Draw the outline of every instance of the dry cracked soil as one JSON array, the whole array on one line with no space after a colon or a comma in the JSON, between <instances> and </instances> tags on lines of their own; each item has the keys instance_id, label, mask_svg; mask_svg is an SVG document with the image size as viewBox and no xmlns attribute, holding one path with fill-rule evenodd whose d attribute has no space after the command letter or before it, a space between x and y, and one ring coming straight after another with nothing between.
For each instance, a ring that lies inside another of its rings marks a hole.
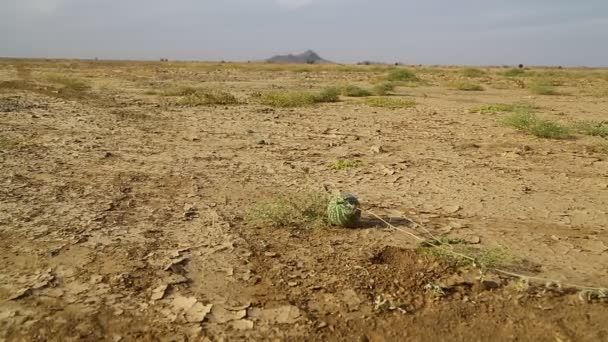
<instances>
[{"instance_id":1,"label":"dry cracked soil","mask_svg":"<svg viewBox=\"0 0 608 342\"><path fill-rule=\"evenodd\" d=\"M453 89L450 82L467 79L457 67L410 67L423 80L415 84L399 84L389 97L414 100L416 105L403 108L369 106L365 99L343 96L336 102L289 108L266 106L258 100L268 90L316 90L347 83L370 88L390 71L384 66L283 66L263 64L0 60L0 341L217 341L240 340L378 341L608 341L608 309L600 293L581 292L568 284L608 287L608 150L603 137L575 133L567 139L543 139L502 125L503 113L487 113L473 109L492 103L528 103L544 118L568 125L578 120L605 120L608 110L607 73L603 70L527 70L532 76L506 77L502 68L488 68L469 82L481 83L486 90L474 92ZM259 201L278 195L308 191L349 191L357 195L365 209L359 229L324 226L313 228L251 224L246 212ZM427 238L425 229L435 236L448 237L473 250L498 249L516 262L508 269L532 277L555 279L555 283L525 281L425 253L405 230ZM236 104L188 105L163 90L177 85L229 91L239 100ZM526 86L540 76L553 79L562 93L553 96L533 94ZM355 167L340 169L331 166L337 160L357 160ZM397 228L390 228L370 211Z\"/></svg>"}]
</instances>

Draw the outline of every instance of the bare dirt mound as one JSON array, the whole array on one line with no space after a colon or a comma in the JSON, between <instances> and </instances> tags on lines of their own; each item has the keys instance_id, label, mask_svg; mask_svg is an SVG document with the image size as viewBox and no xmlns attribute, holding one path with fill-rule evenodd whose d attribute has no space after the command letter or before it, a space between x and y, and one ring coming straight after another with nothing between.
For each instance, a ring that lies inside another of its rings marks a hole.
<instances>
[{"instance_id":1,"label":"bare dirt mound","mask_svg":"<svg viewBox=\"0 0 608 342\"><path fill-rule=\"evenodd\" d=\"M482 275L474 269L462 268L422 255L415 250L391 246L363 246L355 244L364 232L341 230L311 232L277 232L247 237L264 245L257 251L256 264L269 298L280 298L299 307L310 326L308 340L338 340L385 341L406 339L416 341L451 340L510 340L523 337L527 340L593 341L608 339L608 330L602 322L608 318L604 304L582 303L575 291L531 286L491 274Z\"/></svg>"}]
</instances>

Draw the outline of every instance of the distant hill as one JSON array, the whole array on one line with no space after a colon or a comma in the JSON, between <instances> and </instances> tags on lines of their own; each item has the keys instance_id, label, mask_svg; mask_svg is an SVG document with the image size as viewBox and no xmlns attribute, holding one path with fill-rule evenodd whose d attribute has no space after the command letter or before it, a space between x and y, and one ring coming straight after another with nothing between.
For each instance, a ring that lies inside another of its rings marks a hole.
<instances>
[{"instance_id":1,"label":"distant hill","mask_svg":"<svg viewBox=\"0 0 608 342\"><path fill-rule=\"evenodd\" d=\"M329 61L322 58L315 52L311 50L308 50L303 53L294 55L295 54L282 55L278 55L270 58L266 60L266 62L273 63L299 63L314 64L318 64L333 63Z\"/></svg>"}]
</instances>

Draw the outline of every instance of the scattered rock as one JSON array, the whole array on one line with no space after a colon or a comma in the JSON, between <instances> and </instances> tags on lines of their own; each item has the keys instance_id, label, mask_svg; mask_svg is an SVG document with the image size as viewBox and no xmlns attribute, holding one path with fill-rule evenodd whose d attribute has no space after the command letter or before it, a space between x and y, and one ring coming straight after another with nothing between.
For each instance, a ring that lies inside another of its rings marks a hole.
<instances>
[{"instance_id":1,"label":"scattered rock","mask_svg":"<svg viewBox=\"0 0 608 342\"><path fill-rule=\"evenodd\" d=\"M171 303L172 311L178 315L183 314L186 320L191 323L198 323L202 322L211 311L213 304L204 305L198 301L195 297L185 297L178 294Z\"/></svg>"},{"instance_id":2,"label":"scattered rock","mask_svg":"<svg viewBox=\"0 0 608 342\"><path fill-rule=\"evenodd\" d=\"M243 309L234 311L218 305L215 305L211 311L211 313L209 317L209 321L216 323L222 323L221 324L242 319L247 316L247 310Z\"/></svg>"},{"instance_id":3,"label":"scattered rock","mask_svg":"<svg viewBox=\"0 0 608 342\"><path fill-rule=\"evenodd\" d=\"M191 220L194 218L198 217L198 209L192 205L186 204L184 207L184 211L183 215L186 220Z\"/></svg>"},{"instance_id":4,"label":"scattered rock","mask_svg":"<svg viewBox=\"0 0 608 342\"><path fill-rule=\"evenodd\" d=\"M395 174L397 172L393 169L385 166L382 166L382 172L384 176L391 176Z\"/></svg>"},{"instance_id":5,"label":"scattered rock","mask_svg":"<svg viewBox=\"0 0 608 342\"><path fill-rule=\"evenodd\" d=\"M276 257L279 255L275 252L266 252L265 251L264 256L272 258Z\"/></svg>"},{"instance_id":6,"label":"scattered rock","mask_svg":"<svg viewBox=\"0 0 608 342\"><path fill-rule=\"evenodd\" d=\"M273 113L276 111L272 108L268 107L267 108L263 108L256 110L257 112L262 113Z\"/></svg>"},{"instance_id":7,"label":"scattered rock","mask_svg":"<svg viewBox=\"0 0 608 342\"><path fill-rule=\"evenodd\" d=\"M500 283L498 281L492 280L482 280L481 284L485 290L489 290L496 289L500 287Z\"/></svg>"},{"instance_id":8,"label":"scattered rock","mask_svg":"<svg viewBox=\"0 0 608 342\"><path fill-rule=\"evenodd\" d=\"M50 281L54 280L55 277L49 273L45 273L47 274L42 274L38 276L34 283L31 286L32 289L39 289L48 286Z\"/></svg>"},{"instance_id":9,"label":"scattered rock","mask_svg":"<svg viewBox=\"0 0 608 342\"><path fill-rule=\"evenodd\" d=\"M151 300L155 301L164 298L166 290L167 290L168 286L167 284L164 284L159 286L152 291Z\"/></svg>"},{"instance_id":10,"label":"scattered rock","mask_svg":"<svg viewBox=\"0 0 608 342\"><path fill-rule=\"evenodd\" d=\"M350 289L345 291L344 291L342 299L348 308L349 311L353 311L357 310L362 302L354 290Z\"/></svg>"},{"instance_id":11,"label":"scattered rock","mask_svg":"<svg viewBox=\"0 0 608 342\"><path fill-rule=\"evenodd\" d=\"M177 259L171 260L171 262L165 266L164 270L166 271L171 270L175 272L179 270L179 267L183 265L185 262L189 260L189 258L187 257L182 257Z\"/></svg>"},{"instance_id":12,"label":"scattered rock","mask_svg":"<svg viewBox=\"0 0 608 342\"><path fill-rule=\"evenodd\" d=\"M442 209L447 213L452 214L456 213L462 209L461 206L457 205L449 205L447 206L443 206Z\"/></svg>"},{"instance_id":13,"label":"scattered rock","mask_svg":"<svg viewBox=\"0 0 608 342\"><path fill-rule=\"evenodd\" d=\"M48 289L44 289L41 293L41 295L48 296L46 297L58 298L62 297L64 295L64 291L62 289L56 288L46 288Z\"/></svg>"},{"instance_id":14,"label":"scattered rock","mask_svg":"<svg viewBox=\"0 0 608 342\"><path fill-rule=\"evenodd\" d=\"M238 330L249 330L253 329L254 325L254 322L249 320L243 319L240 320L232 321L229 326L233 329Z\"/></svg>"},{"instance_id":15,"label":"scattered rock","mask_svg":"<svg viewBox=\"0 0 608 342\"><path fill-rule=\"evenodd\" d=\"M17 290L13 295L12 295L7 299L10 300L16 300L27 296L31 294L32 289L28 287Z\"/></svg>"},{"instance_id":16,"label":"scattered rock","mask_svg":"<svg viewBox=\"0 0 608 342\"><path fill-rule=\"evenodd\" d=\"M464 225L462 223L453 221L449 223L449 226L452 228L456 229L460 229L464 227Z\"/></svg>"},{"instance_id":17,"label":"scattered rock","mask_svg":"<svg viewBox=\"0 0 608 342\"><path fill-rule=\"evenodd\" d=\"M193 323L199 323L205 320L207 316L211 311L213 307L213 304L203 305L202 303L196 302L192 307L185 312L185 317L188 322Z\"/></svg>"},{"instance_id":18,"label":"scattered rock","mask_svg":"<svg viewBox=\"0 0 608 342\"><path fill-rule=\"evenodd\" d=\"M464 241L470 244L477 244L481 243L481 238L478 236L469 236L464 238Z\"/></svg>"},{"instance_id":19,"label":"scattered rock","mask_svg":"<svg viewBox=\"0 0 608 342\"><path fill-rule=\"evenodd\" d=\"M91 275L89 282L91 284L98 284L102 282L103 280L103 276L101 275Z\"/></svg>"},{"instance_id":20,"label":"scattered rock","mask_svg":"<svg viewBox=\"0 0 608 342\"><path fill-rule=\"evenodd\" d=\"M168 285L174 285L186 283L190 281L188 278L180 274L173 273L167 278L165 280Z\"/></svg>"},{"instance_id":21,"label":"scattered rock","mask_svg":"<svg viewBox=\"0 0 608 342\"><path fill-rule=\"evenodd\" d=\"M382 147L384 146L379 145L375 145L370 148L370 150L372 153L381 154L379 153L384 153L387 151Z\"/></svg>"},{"instance_id":22,"label":"scattered rock","mask_svg":"<svg viewBox=\"0 0 608 342\"><path fill-rule=\"evenodd\" d=\"M270 309L263 309L253 308L249 310L249 317L262 321L269 323L288 324L294 323L301 317L301 313L298 307L294 306L287 305L276 308Z\"/></svg>"},{"instance_id":23,"label":"scattered rock","mask_svg":"<svg viewBox=\"0 0 608 342\"><path fill-rule=\"evenodd\" d=\"M187 310L198 301L195 297L186 297L179 295L178 295L173 299L172 304L173 308L177 311L183 311Z\"/></svg>"},{"instance_id":24,"label":"scattered rock","mask_svg":"<svg viewBox=\"0 0 608 342\"><path fill-rule=\"evenodd\" d=\"M598 240L582 240L581 243L581 247L586 250L592 252L598 253L602 253L606 251L608 251L608 246L605 245L602 241Z\"/></svg>"}]
</instances>

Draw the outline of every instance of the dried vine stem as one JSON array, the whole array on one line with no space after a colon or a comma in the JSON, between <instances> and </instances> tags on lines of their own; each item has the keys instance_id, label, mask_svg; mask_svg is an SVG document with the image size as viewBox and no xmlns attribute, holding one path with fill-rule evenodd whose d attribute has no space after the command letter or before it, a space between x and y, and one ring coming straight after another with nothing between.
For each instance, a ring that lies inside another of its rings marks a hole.
<instances>
[{"instance_id":1,"label":"dried vine stem","mask_svg":"<svg viewBox=\"0 0 608 342\"><path fill-rule=\"evenodd\" d=\"M547 284L560 284L566 287L576 289L583 291L598 291L602 293L607 292L606 288L597 287L566 283L557 280L539 277L530 276L492 267L489 267L485 270L490 270L497 273L523 280L531 280L539 282L544 282ZM422 225L413 220L405 216L403 217L414 223L426 232L434 240L440 243L439 245L435 245L429 244L429 246L458 257L466 259L473 262L474 265L477 266L476 259L474 257L453 251L453 250L442 247L443 243L438 239L427 229ZM418 241L425 241L427 240L408 230L397 227L388 222L378 215L369 210L365 210L365 212L384 223L387 227L408 235Z\"/></svg>"}]
</instances>

